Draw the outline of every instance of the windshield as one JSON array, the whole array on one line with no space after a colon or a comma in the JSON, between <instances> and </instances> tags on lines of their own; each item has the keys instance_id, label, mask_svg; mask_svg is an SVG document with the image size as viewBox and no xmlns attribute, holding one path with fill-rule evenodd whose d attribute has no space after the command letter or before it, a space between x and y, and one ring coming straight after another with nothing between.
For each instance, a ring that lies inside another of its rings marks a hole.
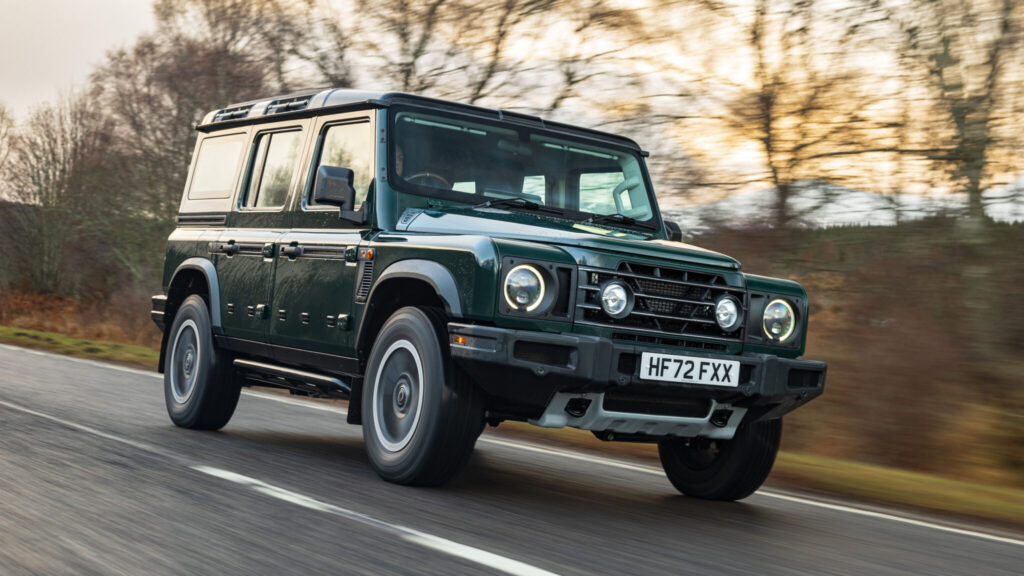
<instances>
[{"instance_id":1,"label":"windshield","mask_svg":"<svg viewBox=\"0 0 1024 576\"><path fill-rule=\"evenodd\" d=\"M543 207L545 212L558 212L575 219L630 224L652 220L654 216L651 197L637 153L622 149L572 140L527 128L502 126L452 116L400 111L395 118L391 155L393 177L398 188L410 192L472 203L508 207Z\"/></svg>"}]
</instances>

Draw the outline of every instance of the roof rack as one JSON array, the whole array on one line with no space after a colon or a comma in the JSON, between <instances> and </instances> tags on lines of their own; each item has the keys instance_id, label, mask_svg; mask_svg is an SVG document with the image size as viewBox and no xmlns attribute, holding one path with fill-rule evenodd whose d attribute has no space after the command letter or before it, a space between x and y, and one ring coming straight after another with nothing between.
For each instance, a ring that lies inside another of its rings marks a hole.
<instances>
[{"instance_id":1,"label":"roof rack","mask_svg":"<svg viewBox=\"0 0 1024 576\"><path fill-rule=\"evenodd\" d=\"M253 106L253 104L247 104L223 109L216 112L212 121L217 122L225 121L240 118L247 116L250 110Z\"/></svg>"},{"instance_id":2,"label":"roof rack","mask_svg":"<svg viewBox=\"0 0 1024 576\"><path fill-rule=\"evenodd\" d=\"M264 114L269 115L306 109L310 101L315 94L306 94L303 95L271 101L267 106Z\"/></svg>"}]
</instances>

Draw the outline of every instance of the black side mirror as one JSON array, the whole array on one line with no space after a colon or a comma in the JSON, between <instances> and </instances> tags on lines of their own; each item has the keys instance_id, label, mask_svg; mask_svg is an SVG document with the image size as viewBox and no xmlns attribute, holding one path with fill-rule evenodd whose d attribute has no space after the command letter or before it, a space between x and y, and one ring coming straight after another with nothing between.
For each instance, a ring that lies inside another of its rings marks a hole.
<instances>
[{"instance_id":1,"label":"black side mirror","mask_svg":"<svg viewBox=\"0 0 1024 576\"><path fill-rule=\"evenodd\" d=\"M678 224L672 221L666 220L664 222L669 238L669 240L679 242L681 242L683 238L682 234L681 229Z\"/></svg>"},{"instance_id":2,"label":"black side mirror","mask_svg":"<svg viewBox=\"0 0 1024 576\"><path fill-rule=\"evenodd\" d=\"M355 193L354 184L354 173L351 169L331 166L323 165L318 168L314 182L313 199L315 203L336 206L340 207L340 218L357 222L363 222L363 211L354 211Z\"/></svg>"}]
</instances>

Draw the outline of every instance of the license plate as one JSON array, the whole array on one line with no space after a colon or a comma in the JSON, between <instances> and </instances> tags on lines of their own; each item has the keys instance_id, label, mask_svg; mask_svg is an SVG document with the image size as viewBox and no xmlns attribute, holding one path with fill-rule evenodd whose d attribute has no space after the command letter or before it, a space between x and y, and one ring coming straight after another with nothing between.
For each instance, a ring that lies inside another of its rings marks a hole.
<instances>
[{"instance_id":1,"label":"license plate","mask_svg":"<svg viewBox=\"0 0 1024 576\"><path fill-rule=\"evenodd\" d=\"M740 362L728 360L718 360L703 358L645 352L641 354L640 379L732 387L737 387L739 383Z\"/></svg>"}]
</instances>

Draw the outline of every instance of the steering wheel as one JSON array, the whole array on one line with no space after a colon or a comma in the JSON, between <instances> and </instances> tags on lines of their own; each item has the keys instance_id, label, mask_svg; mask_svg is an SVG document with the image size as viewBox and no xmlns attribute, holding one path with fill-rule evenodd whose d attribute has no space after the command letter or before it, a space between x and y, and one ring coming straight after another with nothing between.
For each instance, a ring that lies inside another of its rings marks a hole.
<instances>
[{"instance_id":1,"label":"steering wheel","mask_svg":"<svg viewBox=\"0 0 1024 576\"><path fill-rule=\"evenodd\" d=\"M445 178L435 173L426 171L417 173L404 179L408 182L417 183L423 185L427 185L439 188L448 189L452 189L452 184Z\"/></svg>"},{"instance_id":2,"label":"steering wheel","mask_svg":"<svg viewBox=\"0 0 1024 576\"><path fill-rule=\"evenodd\" d=\"M621 194L626 191L639 186L640 182L638 179L626 179L615 187L612 192L612 197L616 207L617 212L620 214L624 214L624 208L622 203Z\"/></svg>"}]
</instances>

